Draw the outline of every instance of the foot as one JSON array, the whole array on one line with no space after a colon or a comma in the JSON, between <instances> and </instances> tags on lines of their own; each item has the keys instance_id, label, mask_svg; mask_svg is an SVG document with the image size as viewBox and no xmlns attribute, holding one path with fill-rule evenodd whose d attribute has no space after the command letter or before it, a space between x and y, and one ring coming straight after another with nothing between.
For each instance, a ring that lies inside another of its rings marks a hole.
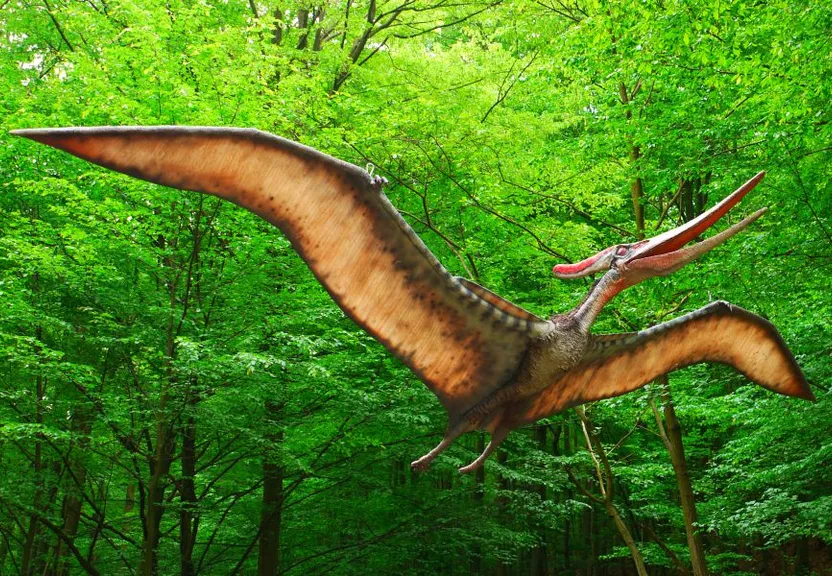
<instances>
[{"instance_id":1,"label":"foot","mask_svg":"<svg viewBox=\"0 0 832 576\"><path fill-rule=\"evenodd\" d=\"M467 466L459 468L458 471L461 474L466 474L476 470L483 466L485 459L483 458L479 458Z\"/></svg>"},{"instance_id":2,"label":"foot","mask_svg":"<svg viewBox=\"0 0 832 576\"><path fill-rule=\"evenodd\" d=\"M465 429L459 429L454 431L447 436L443 438L441 442L432 450L417 460L411 463L412 470L419 472L426 470L430 463L452 443Z\"/></svg>"},{"instance_id":3,"label":"foot","mask_svg":"<svg viewBox=\"0 0 832 576\"><path fill-rule=\"evenodd\" d=\"M411 463L411 469L416 472L424 472L429 466L433 458L428 454Z\"/></svg>"}]
</instances>

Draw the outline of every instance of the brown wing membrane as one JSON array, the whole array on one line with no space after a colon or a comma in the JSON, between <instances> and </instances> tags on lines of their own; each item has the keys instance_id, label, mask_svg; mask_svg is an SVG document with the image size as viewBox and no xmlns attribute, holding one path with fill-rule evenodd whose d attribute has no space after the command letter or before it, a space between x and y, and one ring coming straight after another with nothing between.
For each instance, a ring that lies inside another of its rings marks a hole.
<instances>
[{"instance_id":1,"label":"brown wing membrane","mask_svg":"<svg viewBox=\"0 0 832 576\"><path fill-rule=\"evenodd\" d=\"M61 149L105 167L168 186L212 194L236 203L280 228L341 308L418 374L448 410L452 423L471 407L507 382L514 374L527 349L529 335L542 328L540 324L495 308L461 287L439 263L381 192L381 179L373 180L366 171L295 143L256 130L176 127L25 130L16 133Z\"/></svg>"},{"instance_id":2,"label":"brown wing membrane","mask_svg":"<svg viewBox=\"0 0 832 576\"><path fill-rule=\"evenodd\" d=\"M770 322L739 307L723 302L715 302L699 310L641 332L596 337L589 352L579 365L511 415L512 421L517 420L517 425L538 420L580 403L622 395L643 386L661 375L694 363L715 362L730 365L759 385L781 394L815 400L805 378L781 336Z\"/></svg>"}]
</instances>

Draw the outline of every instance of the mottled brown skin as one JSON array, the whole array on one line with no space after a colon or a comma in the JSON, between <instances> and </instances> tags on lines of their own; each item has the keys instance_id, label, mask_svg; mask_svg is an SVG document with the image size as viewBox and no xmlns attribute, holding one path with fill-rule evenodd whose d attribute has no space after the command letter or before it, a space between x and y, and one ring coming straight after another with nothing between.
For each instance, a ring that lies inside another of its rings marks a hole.
<instances>
[{"instance_id":1,"label":"mottled brown skin","mask_svg":"<svg viewBox=\"0 0 832 576\"><path fill-rule=\"evenodd\" d=\"M506 406L498 424L511 429L536 421L559 411L591 401L618 396L639 388L662 375L695 363L714 362L732 366L751 380L777 393L814 401L814 396L793 356L775 327L768 321L741 308L722 301L717 301L689 314L637 333L590 336L579 362L556 378L553 383ZM489 429L497 429L496 421Z\"/></svg>"},{"instance_id":2,"label":"mottled brown skin","mask_svg":"<svg viewBox=\"0 0 832 576\"><path fill-rule=\"evenodd\" d=\"M448 411L452 422L511 379L526 350L529 335L513 328L504 318L489 315L490 308L478 306L478 301L462 297L448 272L428 257L430 253L381 192L381 180L371 178L366 171L324 155L312 149L255 130L163 127L146 129L110 128L27 131L23 135L109 168L164 185L216 195L248 209L280 228L339 306L409 366L439 398Z\"/></svg>"},{"instance_id":3,"label":"mottled brown skin","mask_svg":"<svg viewBox=\"0 0 832 576\"><path fill-rule=\"evenodd\" d=\"M562 279L605 271L583 303L570 313L544 321L473 282L450 276L381 192L383 181L363 170L287 140L255 130L169 127L135 128L95 128L24 130L16 134L59 148L97 164L159 184L216 195L244 207L280 228L339 306L417 374L448 410L449 425L442 443L412 465L422 470L463 432L484 428L492 433L491 443L477 460L460 470L466 472L479 467L510 430L581 403L626 393L667 372L696 362L711 361L732 365L751 380L778 393L812 399L812 394L796 362L773 325L757 316L722 302L640 333L597 337L590 334L590 327L605 304L620 291L651 276L669 274L743 228L762 214L762 210L727 230L693 247L680 248L717 220L762 179L762 173L696 221L649 241L608 249L578 265L560 265Z\"/></svg>"}]
</instances>

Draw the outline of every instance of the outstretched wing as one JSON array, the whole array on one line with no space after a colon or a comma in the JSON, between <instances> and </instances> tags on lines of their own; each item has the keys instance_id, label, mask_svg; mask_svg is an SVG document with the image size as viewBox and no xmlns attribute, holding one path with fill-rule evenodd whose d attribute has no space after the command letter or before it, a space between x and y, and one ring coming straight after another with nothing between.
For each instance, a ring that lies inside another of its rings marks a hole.
<instances>
[{"instance_id":1,"label":"outstretched wing","mask_svg":"<svg viewBox=\"0 0 832 576\"><path fill-rule=\"evenodd\" d=\"M511 379L525 354L530 336L547 330L547 323L507 303L500 305L478 295L447 272L381 192L382 179L373 179L366 171L290 141L257 130L216 128L153 127L21 130L14 133L59 148L97 164L159 184L216 195L244 207L280 228L339 306L413 370L439 398L448 411L452 424L474 405Z\"/></svg>"},{"instance_id":2,"label":"outstretched wing","mask_svg":"<svg viewBox=\"0 0 832 576\"><path fill-rule=\"evenodd\" d=\"M719 301L676 319L636 333L598 336L594 338L590 349L580 364L538 395L508 414L515 425L531 422L585 402L618 396L639 388L662 375L686 366L702 362L715 362L730 365L754 382L777 393L815 400L803 374L776 328L768 321L737 306Z\"/></svg>"}]
</instances>

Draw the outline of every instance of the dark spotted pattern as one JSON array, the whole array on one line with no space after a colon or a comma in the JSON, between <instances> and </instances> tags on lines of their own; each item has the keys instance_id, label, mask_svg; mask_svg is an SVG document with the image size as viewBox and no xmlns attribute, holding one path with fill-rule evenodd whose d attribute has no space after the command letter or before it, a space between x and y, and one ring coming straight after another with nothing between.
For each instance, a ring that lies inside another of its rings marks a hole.
<instances>
[{"instance_id":1,"label":"dark spotted pattern","mask_svg":"<svg viewBox=\"0 0 832 576\"><path fill-rule=\"evenodd\" d=\"M550 325L495 296L485 298L448 273L381 192L383 179L371 177L366 171L290 141L257 130L183 127L26 130L17 133L109 168L167 186L213 194L248 209L280 228L339 306L358 323L407 364L441 400L455 425L465 412L512 380L532 338L550 330Z\"/></svg>"}]
</instances>

